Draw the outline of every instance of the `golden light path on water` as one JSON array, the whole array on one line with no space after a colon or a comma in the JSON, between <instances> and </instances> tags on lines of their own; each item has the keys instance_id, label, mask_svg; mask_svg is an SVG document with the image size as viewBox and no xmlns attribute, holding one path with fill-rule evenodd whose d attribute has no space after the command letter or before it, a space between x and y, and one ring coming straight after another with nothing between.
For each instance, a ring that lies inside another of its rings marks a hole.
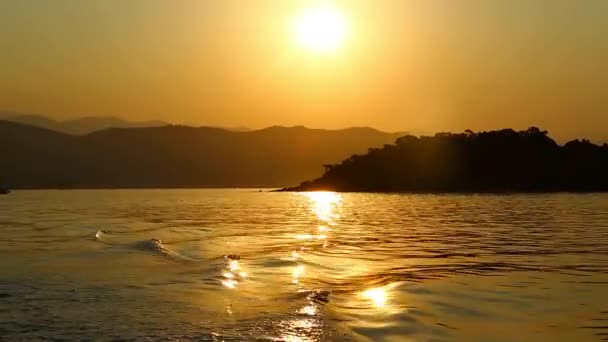
<instances>
[{"instance_id":1,"label":"golden light path on water","mask_svg":"<svg viewBox=\"0 0 608 342\"><path fill-rule=\"evenodd\" d=\"M226 270L222 273L223 279L219 282L224 286L231 289L235 289L239 283L238 278L242 280L248 277L248 273L241 270L241 267L239 261L234 259L228 259L227 261Z\"/></svg>"},{"instance_id":2,"label":"golden light path on water","mask_svg":"<svg viewBox=\"0 0 608 342\"><path fill-rule=\"evenodd\" d=\"M329 242L332 232L341 229L339 225L343 200L340 194L333 192L310 192L302 194L307 198L310 212L317 221L315 232L309 231L294 235L295 243L303 243L305 247L300 247L289 254L292 259L300 262L306 260L308 250L318 248L326 248L330 246ZM324 326L318 317L322 307L319 303L327 300L331 290L306 288L306 268L303 264L299 264L291 269L291 284L296 285L301 290L305 289L311 291L308 297L308 304L297 309L296 313L305 317L284 321L279 325L285 329L285 333L276 341L317 341L322 339L314 333ZM364 291L353 291L348 294L350 305L367 308L372 315L380 314L387 309L392 286L388 285L381 287L373 287ZM356 259L345 261L350 267L344 269L347 273L358 267Z\"/></svg>"},{"instance_id":3,"label":"golden light path on water","mask_svg":"<svg viewBox=\"0 0 608 342\"><path fill-rule=\"evenodd\" d=\"M303 203L303 209L310 213L310 225L304 227L300 234L290 235L293 250L286 251L285 261L289 261L293 266L284 269L288 272L290 291L306 296L306 301L295 310L296 318L283 320L277 323L277 327L282 333L275 341L319 341L324 339L320 333L326 324L321 317L326 309L324 307L330 299L332 289L313 285L325 278L315 266L320 261L318 252L332 246L329 241L334 233L341 233L341 229L349 229L340 226L340 222L343 203L342 195L332 192L309 192L301 194L306 199ZM364 308L368 314L377 315L390 310L389 303L392 286L388 285L361 290L360 286L365 285L355 283L352 290L346 290L346 298L341 298L352 307ZM246 284L246 280L256 279L255 275L250 275L244 271L238 256L231 255L225 257L225 266L221 273L220 282L226 288L233 291L251 291L252 284ZM369 270L365 263L355 258L342 258L334 265L327 265L341 271L330 275L340 279L346 279L353 275L366 274ZM227 312L232 316L232 308L228 305ZM307 262L313 262L309 273ZM267 291L267 285L260 285Z\"/></svg>"},{"instance_id":4,"label":"golden light path on water","mask_svg":"<svg viewBox=\"0 0 608 342\"><path fill-rule=\"evenodd\" d=\"M303 194L308 197L311 203L313 212L314 212L318 219L318 220L323 221L330 225L336 224L336 220L340 218L337 208L341 205L342 197L338 194L334 192L310 192Z\"/></svg>"},{"instance_id":5,"label":"golden light path on water","mask_svg":"<svg viewBox=\"0 0 608 342\"><path fill-rule=\"evenodd\" d=\"M299 282L300 277L301 277L305 270L304 266L300 265L295 268L293 272L293 279L292 283L294 284L298 284Z\"/></svg>"}]
</instances>

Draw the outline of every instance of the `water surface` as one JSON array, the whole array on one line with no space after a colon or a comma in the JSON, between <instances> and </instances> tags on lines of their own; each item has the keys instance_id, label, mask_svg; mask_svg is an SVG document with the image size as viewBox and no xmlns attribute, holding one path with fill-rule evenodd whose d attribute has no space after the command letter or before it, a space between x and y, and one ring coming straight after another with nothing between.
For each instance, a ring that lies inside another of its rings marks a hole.
<instances>
[{"instance_id":1,"label":"water surface","mask_svg":"<svg viewBox=\"0 0 608 342\"><path fill-rule=\"evenodd\" d=\"M595 194L507 195L403 195L312 193L273 193L248 190L127 190L123 191L20 191L0 198L0 336L6 340L178 340L239 341L244 340L289 341L588 341L608 339L608 195Z\"/></svg>"}]
</instances>

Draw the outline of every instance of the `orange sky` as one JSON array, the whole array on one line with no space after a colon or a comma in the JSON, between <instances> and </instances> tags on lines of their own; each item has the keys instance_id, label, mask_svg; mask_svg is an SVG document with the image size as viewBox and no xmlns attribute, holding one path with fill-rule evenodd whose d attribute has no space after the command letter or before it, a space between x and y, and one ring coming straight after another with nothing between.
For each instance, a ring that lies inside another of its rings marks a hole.
<instances>
[{"instance_id":1,"label":"orange sky","mask_svg":"<svg viewBox=\"0 0 608 342\"><path fill-rule=\"evenodd\" d=\"M270 0L175 1L157 0L20 0L0 2L0 110L42 113L62 119L86 115L114 115L133 120L159 119L172 122L208 125L261 127L277 124L332 128L366 125L389 131L429 131L541 126L559 137L582 136L608 138L608 0L529 0L346 0L342 1ZM293 30L294 18L311 6L331 6L343 12L350 30L341 47L329 53L311 53L298 48Z\"/></svg>"}]
</instances>

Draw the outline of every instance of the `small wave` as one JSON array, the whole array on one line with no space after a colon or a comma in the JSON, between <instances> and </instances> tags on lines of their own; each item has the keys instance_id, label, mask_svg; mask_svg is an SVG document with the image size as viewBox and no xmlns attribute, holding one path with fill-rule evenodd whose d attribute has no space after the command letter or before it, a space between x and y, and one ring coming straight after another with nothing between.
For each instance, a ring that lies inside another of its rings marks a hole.
<instances>
[{"instance_id":1,"label":"small wave","mask_svg":"<svg viewBox=\"0 0 608 342\"><path fill-rule=\"evenodd\" d=\"M165 246L161 240L157 239L151 239L149 240L141 241L134 244L134 247L141 250L148 251L152 252L156 254L168 257L175 260L184 261L195 261L194 259L183 255L170 249Z\"/></svg>"},{"instance_id":2,"label":"small wave","mask_svg":"<svg viewBox=\"0 0 608 342\"><path fill-rule=\"evenodd\" d=\"M114 244L107 238L107 234L102 231L103 230L98 230L95 234L95 239L100 242L111 245Z\"/></svg>"},{"instance_id":3,"label":"small wave","mask_svg":"<svg viewBox=\"0 0 608 342\"><path fill-rule=\"evenodd\" d=\"M173 252L166 248L163 244L161 240L152 238L154 239L141 241L134 244L133 246L136 248L141 250L155 252L155 253L171 255Z\"/></svg>"},{"instance_id":4,"label":"small wave","mask_svg":"<svg viewBox=\"0 0 608 342\"><path fill-rule=\"evenodd\" d=\"M330 295L332 294L332 291L327 289L302 289L292 294L290 299L291 301L302 299L306 299L317 304L325 304L329 302Z\"/></svg>"},{"instance_id":5,"label":"small wave","mask_svg":"<svg viewBox=\"0 0 608 342\"><path fill-rule=\"evenodd\" d=\"M189 257L185 256L166 247L166 245L159 239L152 238L152 239L140 241L130 244L122 244L113 242L109 237L107 233L103 232L102 230L98 230L95 235L95 239L100 242L110 245L118 245L132 248L144 251L152 252L156 254L172 258L173 259L184 261L196 261Z\"/></svg>"}]
</instances>

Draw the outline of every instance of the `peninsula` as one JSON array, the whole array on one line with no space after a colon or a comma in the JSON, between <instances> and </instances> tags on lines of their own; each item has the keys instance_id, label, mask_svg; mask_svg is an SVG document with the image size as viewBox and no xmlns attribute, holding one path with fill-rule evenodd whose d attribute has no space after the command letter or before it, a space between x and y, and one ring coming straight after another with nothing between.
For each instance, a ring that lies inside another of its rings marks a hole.
<instances>
[{"instance_id":1,"label":"peninsula","mask_svg":"<svg viewBox=\"0 0 608 342\"><path fill-rule=\"evenodd\" d=\"M351 156L340 163L324 165L326 171L320 178L304 182L297 187L281 189L285 191L309 191L324 190L354 192L563 192L608 192L608 144L596 145L587 140L573 140L561 146L549 137L547 132L535 127L522 131L507 129L485 132L439 133L431 137L417 137L409 135L398 138L394 144L378 148L370 148L366 154Z\"/></svg>"}]
</instances>

